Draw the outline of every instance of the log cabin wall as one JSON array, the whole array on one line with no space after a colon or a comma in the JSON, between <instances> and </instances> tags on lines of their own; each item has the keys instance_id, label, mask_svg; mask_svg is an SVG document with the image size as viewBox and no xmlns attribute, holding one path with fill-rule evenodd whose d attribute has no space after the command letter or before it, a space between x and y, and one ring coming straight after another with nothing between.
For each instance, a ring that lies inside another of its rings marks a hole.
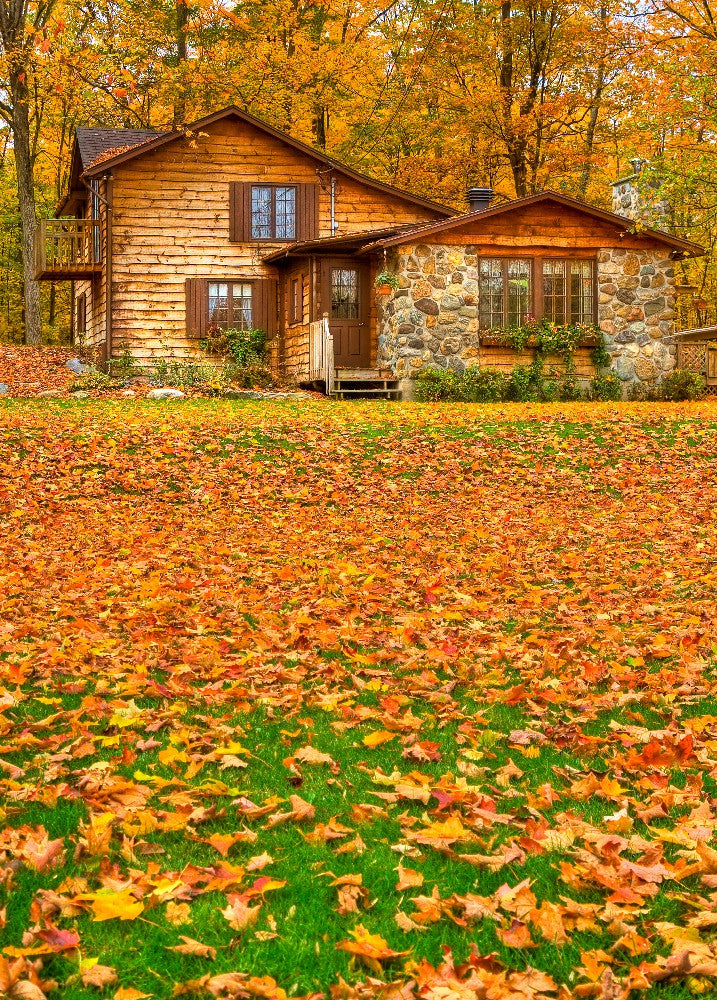
<instances>
[{"instance_id":1,"label":"log cabin wall","mask_svg":"<svg viewBox=\"0 0 717 1000\"><path fill-rule=\"evenodd\" d=\"M76 341L92 348L99 360L105 360L106 340L106 288L107 268L103 267L102 272L91 278L75 280L74 297L75 335ZM106 260L107 244L107 212L105 203L100 199L101 245L100 250L102 262ZM90 201L88 196L83 207L83 217L87 218L90 214ZM84 316L84 335L77 327L77 321L82 312ZM100 192L103 199L106 195L106 183L103 179L100 184ZM77 299L84 296L84 306L80 306Z\"/></svg>"},{"instance_id":2,"label":"log cabin wall","mask_svg":"<svg viewBox=\"0 0 717 1000\"><path fill-rule=\"evenodd\" d=\"M226 117L192 138L178 140L114 167L114 202L112 284L112 338L115 354L125 345L141 362L164 356L190 357L199 354L199 338L186 335L185 280L192 277L260 279L280 277L277 269L262 263L262 256L281 244L230 242L230 185L236 181L319 184L318 199L319 237L332 236L330 178L326 166L246 122ZM378 191L335 172L335 217L339 234L357 232L368 228L439 219L438 213L396 196ZM303 349L301 341L297 337L274 352L276 364L284 353L287 366L300 366Z\"/></svg>"}]
</instances>

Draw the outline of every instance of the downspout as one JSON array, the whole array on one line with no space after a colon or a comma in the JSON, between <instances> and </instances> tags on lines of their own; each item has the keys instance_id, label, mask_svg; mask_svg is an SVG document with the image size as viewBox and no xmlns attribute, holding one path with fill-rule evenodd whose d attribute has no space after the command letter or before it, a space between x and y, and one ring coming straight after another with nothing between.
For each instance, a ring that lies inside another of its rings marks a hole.
<instances>
[{"instance_id":1,"label":"downspout","mask_svg":"<svg viewBox=\"0 0 717 1000\"><path fill-rule=\"evenodd\" d=\"M337 227L335 211L336 201L336 179L332 174L331 183L331 236L335 235Z\"/></svg>"},{"instance_id":2,"label":"downspout","mask_svg":"<svg viewBox=\"0 0 717 1000\"><path fill-rule=\"evenodd\" d=\"M113 177L110 171L105 177L106 209L106 228L105 255L106 259L105 274L105 307L106 313L105 317L106 331L106 360L109 367L109 362L112 357L112 271L113 249Z\"/></svg>"}]
</instances>

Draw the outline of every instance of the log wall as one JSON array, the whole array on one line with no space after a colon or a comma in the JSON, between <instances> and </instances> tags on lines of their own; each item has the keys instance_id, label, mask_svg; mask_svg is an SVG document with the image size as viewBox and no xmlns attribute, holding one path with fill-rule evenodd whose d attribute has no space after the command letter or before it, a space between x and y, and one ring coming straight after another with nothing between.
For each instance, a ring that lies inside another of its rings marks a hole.
<instances>
[{"instance_id":1,"label":"log wall","mask_svg":"<svg viewBox=\"0 0 717 1000\"><path fill-rule=\"evenodd\" d=\"M324 180L319 193L319 236L331 236L330 184L326 166L247 123L225 118L209 127L206 134L179 141L117 166L114 173L113 334L115 353L124 343L141 360L172 354L186 357L199 352L198 343L187 338L185 330L185 278L195 276L255 278L279 276L276 268L262 264L262 257L273 248L268 244L241 244L229 242L229 184L235 180L274 183L310 183ZM336 173L336 217L339 233L350 233L376 227L437 219L438 214L393 195L381 192ZM297 337L285 347L286 358L302 354Z\"/></svg>"}]
</instances>

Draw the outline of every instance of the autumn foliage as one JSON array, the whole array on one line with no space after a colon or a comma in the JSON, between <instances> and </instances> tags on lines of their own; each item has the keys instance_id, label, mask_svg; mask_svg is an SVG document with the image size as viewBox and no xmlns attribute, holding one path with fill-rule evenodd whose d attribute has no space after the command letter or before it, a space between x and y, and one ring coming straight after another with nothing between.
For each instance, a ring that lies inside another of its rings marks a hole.
<instances>
[{"instance_id":1,"label":"autumn foliage","mask_svg":"<svg viewBox=\"0 0 717 1000\"><path fill-rule=\"evenodd\" d=\"M0 404L0 941L0 993L14 999L192 996L281 999L298 994L348 1000L653 997L705 990L717 972L716 714L714 658L717 409L714 405L497 407L199 403L6 401Z\"/></svg>"}]
</instances>

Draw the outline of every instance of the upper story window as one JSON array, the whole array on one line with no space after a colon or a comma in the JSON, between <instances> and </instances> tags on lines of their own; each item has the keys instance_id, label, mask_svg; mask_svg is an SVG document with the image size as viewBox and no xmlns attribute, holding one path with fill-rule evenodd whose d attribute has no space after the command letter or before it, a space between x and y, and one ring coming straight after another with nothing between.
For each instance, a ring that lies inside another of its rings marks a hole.
<instances>
[{"instance_id":1,"label":"upper story window","mask_svg":"<svg viewBox=\"0 0 717 1000\"><path fill-rule=\"evenodd\" d=\"M582 323L590 324L596 321L595 296L595 263L591 259L518 258L482 258L479 264L479 285L480 325L482 329L520 326L531 316L558 324Z\"/></svg>"},{"instance_id":2,"label":"upper story window","mask_svg":"<svg viewBox=\"0 0 717 1000\"><path fill-rule=\"evenodd\" d=\"M229 241L239 243L274 243L315 240L319 235L319 195L320 187L318 183L271 183L258 181L237 181L229 183Z\"/></svg>"},{"instance_id":3,"label":"upper story window","mask_svg":"<svg viewBox=\"0 0 717 1000\"><path fill-rule=\"evenodd\" d=\"M297 201L297 190L295 186L266 185L251 185L251 240L292 240L296 239Z\"/></svg>"}]
</instances>

